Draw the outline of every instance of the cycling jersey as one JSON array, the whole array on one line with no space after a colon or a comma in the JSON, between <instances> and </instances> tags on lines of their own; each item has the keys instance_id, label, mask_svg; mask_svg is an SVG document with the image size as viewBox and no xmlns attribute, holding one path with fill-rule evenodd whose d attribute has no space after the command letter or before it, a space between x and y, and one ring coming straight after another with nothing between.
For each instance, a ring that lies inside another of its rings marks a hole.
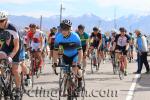
<instances>
[{"instance_id":1,"label":"cycling jersey","mask_svg":"<svg viewBox=\"0 0 150 100\"><path fill-rule=\"evenodd\" d=\"M89 35L88 34L84 32L85 33L81 34L77 32L77 33L79 36L80 37L82 46L85 46L86 44L87 39L88 41Z\"/></svg>"},{"instance_id":2,"label":"cycling jersey","mask_svg":"<svg viewBox=\"0 0 150 100\"><path fill-rule=\"evenodd\" d=\"M32 50L36 50L40 49L40 45L42 45L40 43L41 39L40 38L42 37L42 33L40 31L36 31L36 33L32 34L34 33L30 32L29 31L28 36L31 42L31 45L30 46Z\"/></svg>"},{"instance_id":3,"label":"cycling jersey","mask_svg":"<svg viewBox=\"0 0 150 100\"><path fill-rule=\"evenodd\" d=\"M128 44L130 40L130 38L126 33L124 36L120 36L122 35L120 34L116 36L115 41L117 45L118 46L122 47L126 46L127 42Z\"/></svg>"},{"instance_id":4,"label":"cycling jersey","mask_svg":"<svg viewBox=\"0 0 150 100\"><path fill-rule=\"evenodd\" d=\"M120 34L116 36L115 40L116 44L116 48L115 49L123 52L124 55L127 55L127 52L125 52L126 50L126 44L129 43L130 37L129 36L125 34L124 36L120 36L122 35Z\"/></svg>"},{"instance_id":5,"label":"cycling jersey","mask_svg":"<svg viewBox=\"0 0 150 100\"><path fill-rule=\"evenodd\" d=\"M54 44L55 38L55 34L54 33L50 33L49 36L49 38L51 38L50 44Z\"/></svg>"},{"instance_id":6,"label":"cycling jersey","mask_svg":"<svg viewBox=\"0 0 150 100\"><path fill-rule=\"evenodd\" d=\"M81 34L77 32L77 33L79 36L81 40L82 47L83 53L86 52L86 48L87 48L86 42L89 38L89 35L88 34L84 32L85 33Z\"/></svg>"},{"instance_id":7,"label":"cycling jersey","mask_svg":"<svg viewBox=\"0 0 150 100\"><path fill-rule=\"evenodd\" d=\"M112 47L115 41L115 36L111 36L110 40L111 44L111 48Z\"/></svg>"},{"instance_id":8,"label":"cycling jersey","mask_svg":"<svg viewBox=\"0 0 150 100\"><path fill-rule=\"evenodd\" d=\"M67 57L71 57L78 53L78 50L82 48L81 45L81 41L79 37L76 33L71 32L69 36L68 37L64 37L63 34L58 34L56 38L55 37L55 41L54 45L55 49L59 49L60 44L62 46L63 46L64 51L64 55L69 56Z\"/></svg>"},{"instance_id":9,"label":"cycling jersey","mask_svg":"<svg viewBox=\"0 0 150 100\"><path fill-rule=\"evenodd\" d=\"M0 51L3 51L8 55L12 52L14 48L14 44L13 40L15 39L19 39L18 31L17 30L14 25L13 25L9 23L8 24L6 28L7 29L0 29ZM13 62L19 62L19 49L17 53L13 58Z\"/></svg>"},{"instance_id":10,"label":"cycling jersey","mask_svg":"<svg viewBox=\"0 0 150 100\"><path fill-rule=\"evenodd\" d=\"M93 38L92 44L91 42L91 46L94 46L96 49L98 47L99 43L102 38L101 32L100 34L99 32L96 36L93 32L90 37L92 40Z\"/></svg>"},{"instance_id":11,"label":"cycling jersey","mask_svg":"<svg viewBox=\"0 0 150 100\"><path fill-rule=\"evenodd\" d=\"M131 42L130 45L134 45L134 38L131 34L130 39Z\"/></svg>"},{"instance_id":12,"label":"cycling jersey","mask_svg":"<svg viewBox=\"0 0 150 100\"><path fill-rule=\"evenodd\" d=\"M49 44L50 50L53 50L54 48L55 34L54 33L50 33L49 36L50 39L51 37L51 41L49 41L50 43Z\"/></svg>"}]
</instances>

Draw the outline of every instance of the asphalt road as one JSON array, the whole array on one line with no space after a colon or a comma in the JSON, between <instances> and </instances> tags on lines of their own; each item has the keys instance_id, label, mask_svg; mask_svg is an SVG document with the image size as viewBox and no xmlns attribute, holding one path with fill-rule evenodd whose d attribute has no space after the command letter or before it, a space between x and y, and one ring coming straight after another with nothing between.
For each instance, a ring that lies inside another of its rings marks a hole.
<instances>
[{"instance_id":1,"label":"asphalt road","mask_svg":"<svg viewBox=\"0 0 150 100\"><path fill-rule=\"evenodd\" d=\"M120 80L118 75L114 75L112 70L112 66L109 60L105 64L101 64L100 69L99 71L95 71L94 74L91 73L90 64L88 59L88 64L86 70L85 78L86 84L86 95L85 100L150 100L150 75L143 74L139 75L132 74L135 70L136 72L137 64L136 62L128 64L128 76L127 76L122 80ZM24 95L23 100L58 100L58 89L59 85L58 82L59 76L54 75L53 71L51 67L50 60L47 59L46 61L46 65L43 69L43 72L38 79L36 77L35 79L34 86L32 90L30 89L26 92L28 93ZM145 68L143 66L143 73L145 72ZM80 100L81 100L81 98L77 98ZM44 92L45 90L45 94Z\"/></svg>"}]
</instances>

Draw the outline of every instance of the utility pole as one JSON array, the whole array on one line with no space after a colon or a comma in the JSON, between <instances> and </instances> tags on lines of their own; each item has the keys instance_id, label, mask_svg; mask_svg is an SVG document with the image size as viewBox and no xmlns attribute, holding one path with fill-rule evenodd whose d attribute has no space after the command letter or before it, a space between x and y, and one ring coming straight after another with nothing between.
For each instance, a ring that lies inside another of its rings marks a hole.
<instances>
[{"instance_id":1,"label":"utility pole","mask_svg":"<svg viewBox=\"0 0 150 100\"><path fill-rule=\"evenodd\" d=\"M60 9L60 24L62 20L62 13L64 9L65 11L65 8L63 8L62 0L61 0Z\"/></svg>"},{"instance_id":2,"label":"utility pole","mask_svg":"<svg viewBox=\"0 0 150 100\"><path fill-rule=\"evenodd\" d=\"M43 19L41 15L40 20L40 30L42 30L42 21Z\"/></svg>"},{"instance_id":3,"label":"utility pole","mask_svg":"<svg viewBox=\"0 0 150 100\"><path fill-rule=\"evenodd\" d=\"M117 25L116 18L116 6L114 9L114 28L117 29Z\"/></svg>"},{"instance_id":4,"label":"utility pole","mask_svg":"<svg viewBox=\"0 0 150 100\"><path fill-rule=\"evenodd\" d=\"M98 23L98 27L101 28L101 20L99 20Z\"/></svg>"}]
</instances>

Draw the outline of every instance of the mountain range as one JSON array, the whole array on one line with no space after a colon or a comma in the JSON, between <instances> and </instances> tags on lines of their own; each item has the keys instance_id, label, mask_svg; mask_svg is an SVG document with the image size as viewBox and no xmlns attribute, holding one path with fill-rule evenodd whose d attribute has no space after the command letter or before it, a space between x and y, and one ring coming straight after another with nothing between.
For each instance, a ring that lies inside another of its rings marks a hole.
<instances>
[{"instance_id":1,"label":"mountain range","mask_svg":"<svg viewBox=\"0 0 150 100\"><path fill-rule=\"evenodd\" d=\"M66 18L71 20L73 24L73 30L75 30L79 24L81 24L85 25L86 29L87 32L91 32L93 27L96 26L100 27L103 33L104 32L109 31L115 27L116 27L117 30L120 27L124 27L129 31L133 32L136 29L140 29L145 34L150 34L150 15L141 16L133 15L126 16L118 18L114 20L109 20L103 19L100 17L93 14L86 14L76 17L71 16L63 17L63 19L67 19ZM30 23L34 23L39 25L40 21L40 18L36 18L27 16L19 16L11 15L10 14L9 19L13 24L17 25L20 29L24 27L29 25ZM42 20L42 29L48 31L50 28L55 26L56 28L59 24L59 17L58 15L54 15L54 16L47 17L43 17Z\"/></svg>"}]
</instances>

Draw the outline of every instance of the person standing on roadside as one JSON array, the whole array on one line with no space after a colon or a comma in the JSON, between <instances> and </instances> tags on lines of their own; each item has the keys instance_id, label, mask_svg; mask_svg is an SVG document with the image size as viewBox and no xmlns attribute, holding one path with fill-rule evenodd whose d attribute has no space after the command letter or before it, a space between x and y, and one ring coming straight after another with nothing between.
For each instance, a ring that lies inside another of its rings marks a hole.
<instances>
[{"instance_id":1,"label":"person standing on roadside","mask_svg":"<svg viewBox=\"0 0 150 100\"><path fill-rule=\"evenodd\" d=\"M138 68L136 72L133 73L136 74L141 74L142 69L143 65L143 62L146 68L146 70L145 74L148 74L150 71L150 70L147 58L148 50L148 46L146 37L143 35L142 35L140 30L135 30L135 33L137 37L136 46L138 54Z\"/></svg>"}]
</instances>

